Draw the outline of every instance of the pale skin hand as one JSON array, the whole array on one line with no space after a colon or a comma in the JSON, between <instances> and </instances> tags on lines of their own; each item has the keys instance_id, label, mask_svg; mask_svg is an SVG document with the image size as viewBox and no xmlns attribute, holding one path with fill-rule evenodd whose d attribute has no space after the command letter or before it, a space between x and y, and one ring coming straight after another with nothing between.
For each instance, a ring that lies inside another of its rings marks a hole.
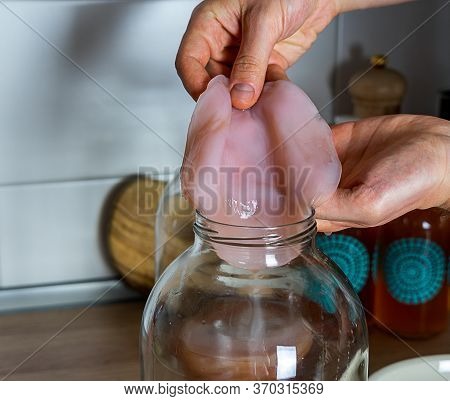
<instances>
[{"instance_id":1,"label":"pale skin hand","mask_svg":"<svg viewBox=\"0 0 450 401\"><path fill-rule=\"evenodd\" d=\"M311 46L320 32L324 29L338 13L355 9L374 7L403 2L408 0L206 0L195 8L177 54L176 67L179 75L185 87L195 100L205 89L210 79L220 74L230 77L230 87L233 106L240 109L247 109L255 104L261 93L266 77L268 65L273 65L278 72L284 71L297 61ZM274 79L268 75L269 80Z\"/></svg>"},{"instance_id":2,"label":"pale skin hand","mask_svg":"<svg viewBox=\"0 0 450 401\"><path fill-rule=\"evenodd\" d=\"M240 109L250 108L260 96L265 79L268 64L275 64L285 70L307 51L318 35L337 14L335 2L326 0L207 0L200 4L194 11L178 52L176 63L177 70L188 92L195 99L203 92L210 79L216 75L223 74L230 77L230 84L233 106Z\"/></svg>"},{"instance_id":3,"label":"pale skin hand","mask_svg":"<svg viewBox=\"0 0 450 401\"><path fill-rule=\"evenodd\" d=\"M319 207L316 211L319 231L332 232L351 227L367 227L381 225L412 210L439 207L450 209L450 122L433 117L406 115L397 115L371 118L352 123L341 124L333 127L333 138L343 169L341 181L338 189L332 198Z\"/></svg>"},{"instance_id":4,"label":"pale skin hand","mask_svg":"<svg viewBox=\"0 0 450 401\"><path fill-rule=\"evenodd\" d=\"M185 87L195 100L204 91L210 79L219 74L229 75L233 106L242 109L250 108L258 99L265 80L286 79L285 70L298 60L310 47L318 35L338 13L404 2L408 0L206 0L195 9L177 55L176 66ZM333 197L317 209L318 224L321 231L335 231L351 227L366 227L380 225L412 210L434 207L450 208L450 123L433 117L415 116L387 116L340 125L333 128L335 144L343 166L343 174L340 186Z\"/></svg>"}]
</instances>

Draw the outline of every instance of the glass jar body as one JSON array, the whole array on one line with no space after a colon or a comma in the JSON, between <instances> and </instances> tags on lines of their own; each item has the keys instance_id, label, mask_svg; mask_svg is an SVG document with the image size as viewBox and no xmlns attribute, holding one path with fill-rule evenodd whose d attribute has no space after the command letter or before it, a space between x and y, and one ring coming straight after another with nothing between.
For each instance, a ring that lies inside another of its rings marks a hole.
<instances>
[{"instance_id":1,"label":"glass jar body","mask_svg":"<svg viewBox=\"0 0 450 401\"><path fill-rule=\"evenodd\" d=\"M368 352L367 329L362 307L350 284L338 267L323 256L314 246L314 232L305 242L305 235L298 240L284 241L266 246L248 246L248 238L235 238L247 244L242 246L228 240L218 245L220 234L210 242L197 233L194 245L175 260L162 275L150 295L143 316L141 338L142 379L149 380L367 380ZM228 260L266 260L266 267L259 262L257 269L237 267ZM285 251L291 256L286 259L278 257ZM284 262L273 267L274 258ZM274 238L274 230L270 235L264 234L266 238ZM254 236L255 241L260 241L261 236Z\"/></svg>"}]
</instances>

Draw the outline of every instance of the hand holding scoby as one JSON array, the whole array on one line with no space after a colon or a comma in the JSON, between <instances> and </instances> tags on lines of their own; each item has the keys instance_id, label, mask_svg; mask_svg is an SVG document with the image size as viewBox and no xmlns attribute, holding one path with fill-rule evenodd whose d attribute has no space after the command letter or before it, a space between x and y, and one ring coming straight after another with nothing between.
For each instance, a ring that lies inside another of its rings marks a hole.
<instances>
[{"instance_id":1,"label":"hand holding scoby","mask_svg":"<svg viewBox=\"0 0 450 401\"><path fill-rule=\"evenodd\" d=\"M182 172L183 192L201 214L217 222L244 226L277 226L302 220L312 214L312 208L318 206L335 192L340 179L341 167L332 140L331 131L327 123L322 119L313 103L302 90L292 83L282 80L265 84L261 97L253 108L243 111L232 108L228 78L219 75L211 81L208 88L200 98L191 120Z\"/></svg>"}]
</instances>

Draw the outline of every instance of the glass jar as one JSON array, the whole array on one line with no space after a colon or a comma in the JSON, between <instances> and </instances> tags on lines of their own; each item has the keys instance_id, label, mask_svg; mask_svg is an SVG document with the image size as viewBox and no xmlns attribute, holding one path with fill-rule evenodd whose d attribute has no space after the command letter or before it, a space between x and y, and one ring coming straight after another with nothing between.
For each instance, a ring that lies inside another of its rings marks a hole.
<instances>
[{"instance_id":1,"label":"glass jar","mask_svg":"<svg viewBox=\"0 0 450 401\"><path fill-rule=\"evenodd\" d=\"M366 312L366 319L369 324L373 322L375 281L373 273L378 262L378 242L380 229L377 226L372 228L350 228L330 235L322 234L318 234L316 242L317 248L334 261L341 269L347 277L358 295Z\"/></svg>"},{"instance_id":2,"label":"glass jar","mask_svg":"<svg viewBox=\"0 0 450 401\"><path fill-rule=\"evenodd\" d=\"M155 234L154 238L155 244L154 262L155 270L155 282L173 260L193 244L194 236L192 229L192 225L194 221L195 215L194 211L187 200L182 196L180 176L180 170L178 169L171 180L167 184L161 197L160 197L155 220Z\"/></svg>"},{"instance_id":3,"label":"glass jar","mask_svg":"<svg viewBox=\"0 0 450 401\"><path fill-rule=\"evenodd\" d=\"M447 329L447 297L446 272L448 245L448 227L441 211L434 209L429 210L418 210L408 213L384 226L380 250L380 262L377 274L377 282L375 294L375 316L381 327L408 338L426 338Z\"/></svg>"},{"instance_id":4,"label":"glass jar","mask_svg":"<svg viewBox=\"0 0 450 401\"><path fill-rule=\"evenodd\" d=\"M141 356L142 378L146 380L367 380L368 348L367 328L361 303L345 276L336 265L315 248L316 223L313 216L301 222L278 227L241 227L213 222L197 213L194 226L195 244L175 260L161 276L150 295L144 310L141 333Z\"/></svg>"},{"instance_id":5,"label":"glass jar","mask_svg":"<svg viewBox=\"0 0 450 401\"><path fill-rule=\"evenodd\" d=\"M450 312L450 214L443 211L441 211L440 216L440 229L447 234L445 234L445 241L446 243L445 250L447 258L447 285L448 289L447 294L447 298L448 312Z\"/></svg>"}]
</instances>

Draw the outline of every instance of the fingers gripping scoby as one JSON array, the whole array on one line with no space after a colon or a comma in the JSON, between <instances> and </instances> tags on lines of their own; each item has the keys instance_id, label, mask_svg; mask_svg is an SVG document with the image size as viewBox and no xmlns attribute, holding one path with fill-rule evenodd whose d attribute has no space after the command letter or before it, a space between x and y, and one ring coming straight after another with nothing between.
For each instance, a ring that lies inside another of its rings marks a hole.
<instances>
[{"instance_id":1,"label":"fingers gripping scoby","mask_svg":"<svg viewBox=\"0 0 450 401\"><path fill-rule=\"evenodd\" d=\"M340 178L341 166L334 147L329 126L320 116L315 106L303 91L292 83L284 80L266 83L259 100L253 108L243 111L232 108L229 81L225 76L218 76L212 80L199 100L190 124L182 172L183 193L204 216L221 223L252 226L274 226L296 222L308 217L313 209L330 197L336 189Z\"/></svg>"}]
</instances>

